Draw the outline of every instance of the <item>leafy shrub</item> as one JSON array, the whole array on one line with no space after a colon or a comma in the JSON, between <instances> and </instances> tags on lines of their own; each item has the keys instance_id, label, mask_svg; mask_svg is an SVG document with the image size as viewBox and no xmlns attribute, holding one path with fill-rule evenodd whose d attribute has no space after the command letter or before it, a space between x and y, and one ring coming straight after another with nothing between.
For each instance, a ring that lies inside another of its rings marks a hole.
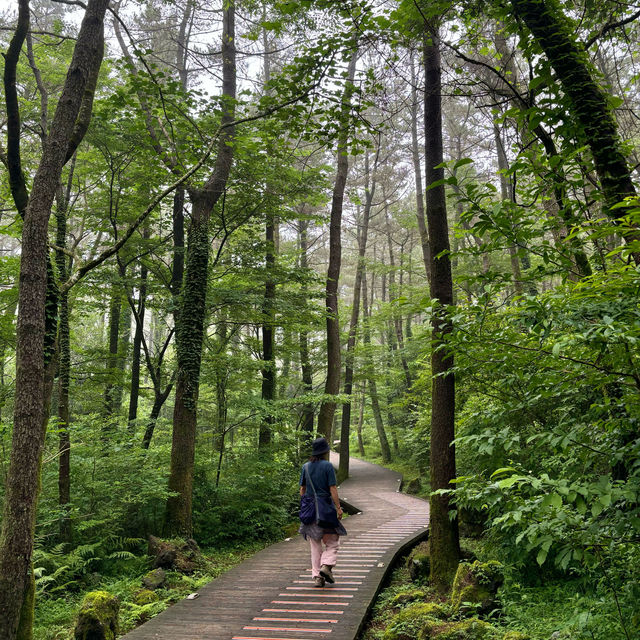
<instances>
[{"instance_id":1,"label":"leafy shrub","mask_svg":"<svg viewBox=\"0 0 640 640\"><path fill-rule=\"evenodd\" d=\"M236 540L272 540L283 536L283 527L295 516L298 506L297 490L298 472L286 458L266 459L257 455L241 453L228 461L223 471L220 484L216 487L214 471L206 465L198 464L196 468L194 495L194 534L199 543L206 546L217 546L231 543Z\"/></svg>"},{"instance_id":2,"label":"leafy shrub","mask_svg":"<svg viewBox=\"0 0 640 640\"><path fill-rule=\"evenodd\" d=\"M638 365L640 338L640 314L635 293L640 285L640 271L626 265L541 295L524 297L518 304L488 313L491 296L459 312L452 341L456 348L459 381L468 395L458 423L459 474L456 493L457 504L486 514L489 539L504 559L535 581L541 566L548 576L552 571L583 576L592 590L608 589L608 606L617 597L621 610L632 611L632 596L627 589L640 562L637 540L640 532L640 414Z\"/></svg>"}]
</instances>

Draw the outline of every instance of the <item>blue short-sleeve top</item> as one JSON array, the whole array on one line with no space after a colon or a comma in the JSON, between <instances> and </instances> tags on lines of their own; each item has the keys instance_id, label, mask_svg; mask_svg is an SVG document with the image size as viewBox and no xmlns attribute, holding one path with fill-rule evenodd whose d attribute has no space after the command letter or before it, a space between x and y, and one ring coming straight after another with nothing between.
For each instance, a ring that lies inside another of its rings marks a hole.
<instances>
[{"instance_id":1,"label":"blue short-sleeve top","mask_svg":"<svg viewBox=\"0 0 640 640\"><path fill-rule=\"evenodd\" d=\"M329 486L337 485L335 471L331 463L326 460L320 460L307 463L306 468L307 468L312 482L308 485L304 467L301 472L300 481L300 485L306 487L306 492L313 493L312 484L316 491L318 497L325 497L330 496Z\"/></svg>"}]
</instances>

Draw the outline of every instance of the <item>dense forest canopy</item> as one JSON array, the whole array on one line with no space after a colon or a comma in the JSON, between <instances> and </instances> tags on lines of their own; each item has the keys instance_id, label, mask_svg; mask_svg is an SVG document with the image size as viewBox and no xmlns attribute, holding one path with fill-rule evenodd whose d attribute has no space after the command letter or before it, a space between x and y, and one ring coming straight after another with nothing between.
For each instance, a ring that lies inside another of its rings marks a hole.
<instances>
[{"instance_id":1,"label":"dense forest canopy","mask_svg":"<svg viewBox=\"0 0 640 640\"><path fill-rule=\"evenodd\" d=\"M138 0L16 0L0 11L3 94L0 110L0 496L4 505L0 543L0 639L32 638L35 599L37 637L67 637L39 609L142 568L140 549L149 534L193 539L206 548L223 548L247 540L276 540L296 513L297 466L315 435L325 435L341 454L339 478L347 478L349 452L401 468L431 500L431 585L448 588L461 558L459 536L483 531L483 544L510 569L503 601L514 603L521 586L555 581L572 595L571 638L631 638L639 631L640 511L640 246L639 5L614 1L522 0L480 2L433 0L225 0L221 2Z\"/></svg>"}]
</instances>

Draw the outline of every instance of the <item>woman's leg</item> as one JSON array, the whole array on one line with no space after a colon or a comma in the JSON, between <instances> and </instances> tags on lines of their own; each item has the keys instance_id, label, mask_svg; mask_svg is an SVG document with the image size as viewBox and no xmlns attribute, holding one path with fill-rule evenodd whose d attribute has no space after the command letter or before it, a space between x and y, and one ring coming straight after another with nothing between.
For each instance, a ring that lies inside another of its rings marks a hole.
<instances>
[{"instance_id":1,"label":"woman's leg","mask_svg":"<svg viewBox=\"0 0 640 640\"><path fill-rule=\"evenodd\" d=\"M309 537L311 553L312 577L320 576L320 568L322 563L321 561L323 553L322 550L322 540L315 540Z\"/></svg>"},{"instance_id":2,"label":"woman's leg","mask_svg":"<svg viewBox=\"0 0 640 640\"><path fill-rule=\"evenodd\" d=\"M340 544L339 536L336 534L325 534L322 540L326 546L326 547L320 558L320 565L326 565L330 567L336 566L337 556Z\"/></svg>"}]
</instances>

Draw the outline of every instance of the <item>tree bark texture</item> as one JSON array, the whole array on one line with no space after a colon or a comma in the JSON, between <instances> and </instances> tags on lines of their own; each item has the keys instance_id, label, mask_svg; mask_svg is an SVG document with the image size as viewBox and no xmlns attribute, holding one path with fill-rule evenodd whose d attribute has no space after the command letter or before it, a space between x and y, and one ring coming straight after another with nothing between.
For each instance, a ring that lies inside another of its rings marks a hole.
<instances>
[{"instance_id":1,"label":"tree bark texture","mask_svg":"<svg viewBox=\"0 0 640 640\"><path fill-rule=\"evenodd\" d=\"M336 402L331 396L338 396L340 389L341 361L338 310L338 290L341 262L341 228L344 194L348 170L347 142L348 138L350 101L354 88L353 84L358 53L355 51L349 63L345 87L342 96L341 131L337 147L337 170L332 199L330 222L330 247L326 286L326 307L327 361L327 374L324 393L330 398L322 402L318 417L318 433L331 442Z\"/></svg>"},{"instance_id":2,"label":"tree bark texture","mask_svg":"<svg viewBox=\"0 0 640 640\"><path fill-rule=\"evenodd\" d=\"M261 398L264 405L265 413L261 421L259 433L259 449L263 449L269 446L271 442L273 425L275 421L273 413L273 405L276 395L276 366L274 346L275 342L274 337L275 303L276 287L274 279L275 257L275 222L273 214L268 213L265 234L266 247L265 256L265 286L262 313L263 317L262 330L262 336L263 348L261 373L262 377Z\"/></svg>"},{"instance_id":3,"label":"tree bark texture","mask_svg":"<svg viewBox=\"0 0 640 640\"><path fill-rule=\"evenodd\" d=\"M50 262L48 256L48 223L53 202L79 113L88 79L93 68L102 57L103 22L108 0L89 0L80 29L65 82L39 166L34 177L32 189L26 209L22 235L22 248L19 281L19 307L17 323L16 379L14 423L11 456L7 480L0 546L0 640L15 640L25 593L31 579L30 568L46 414L46 355L47 273ZM19 8L28 10L28 4L24 1Z\"/></svg>"},{"instance_id":4,"label":"tree bark texture","mask_svg":"<svg viewBox=\"0 0 640 640\"><path fill-rule=\"evenodd\" d=\"M209 260L209 240L208 229L211 212L223 195L231 169L233 158L234 122L236 87L235 17L235 4L231 1L225 4L223 13L222 52L223 73L222 94L226 102L221 124L224 128L220 136L214 171L201 189L189 189L192 203L192 218L189 230L180 308L176 326L176 352L178 367L174 412L169 490L177 493L167 501L166 530L167 535L192 536L192 492L200 369L204 331L208 266Z\"/></svg>"},{"instance_id":5,"label":"tree bark texture","mask_svg":"<svg viewBox=\"0 0 640 640\"><path fill-rule=\"evenodd\" d=\"M145 262L140 265L137 309L135 316L135 327L131 363L131 373L130 392L128 414L129 427L135 430L135 422L137 418L140 386L142 346L146 305L146 295L148 271ZM150 236L148 226L144 230L144 237L148 238Z\"/></svg>"},{"instance_id":6,"label":"tree bark texture","mask_svg":"<svg viewBox=\"0 0 640 640\"><path fill-rule=\"evenodd\" d=\"M357 425L357 435L358 449L360 456L364 457L365 455L364 441L363 440L362 431L364 420L364 413L366 394L366 382L363 382L360 394L359 409L359 413Z\"/></svg>"},{"instance_id":7,"label":"tree bark texture","mask_svg":"<svg viewBox=\"0 0 640 640\"><path fill-rule=\"evenodd\" d=\"M428 27L428 36L424 52L425 76L425 162L427 222L432 251L430 292L437 305L432 316L432 400L430 466L431 491L452 489L451 481L456 477L454 440L455 398L455 378L452 370L454 365L453 356L446 346L446 338L453 328L447 307L453 305L453 292L445 192L444 185L430 186L444 179L444 168L436 168L443 162L441 96L441 69L438 27ZM441 589L451 585L459 560L458 519L449 519L450 501L449 495L431 495L430 516L431 582Z\"/></svg>"},{"instance_id":8,"label":"tree bark texture","mask_svg":"<svg viewBox=\"0 0 640 640\"><path fill-rule=\"evenodd\" d=\"M70 382L70 369L71 365L69 295L68 291L61 291L59 302L58 341L58 414L59 426L58 487L58 502L62 512L59 532L61 541L69 543L72 538L72 527L69 513L71 485L70 476L70 396L69 392ZM67 242L67 221L69 194L69 188L65 195L60 187L58 194L58 199L56 211L56 245L62 249L66 248ZM56 265L59 279L62 283L67 279L69 271L67 257L63 251L56 251ZM68 183L70 188L71 180Z\"/></svg>"},{"instance_id":9,"label":"tree bark texture","mask_svg":"<svg viewBox=\"0 0 640 640\"><path fill-rule=\"evenodd\" d=\"M106 417L112 417L116 411L117 388L120 382L120 377L118 369L118 361L121 319L122 303L122 298L121 293L117 284L113 282L109 308L108 349L108 353L106 363L106 382L104 396L104 413ZM103 428L106 432L111 430L111 424L107 420Z\"/></svg>"}]
</instances>

